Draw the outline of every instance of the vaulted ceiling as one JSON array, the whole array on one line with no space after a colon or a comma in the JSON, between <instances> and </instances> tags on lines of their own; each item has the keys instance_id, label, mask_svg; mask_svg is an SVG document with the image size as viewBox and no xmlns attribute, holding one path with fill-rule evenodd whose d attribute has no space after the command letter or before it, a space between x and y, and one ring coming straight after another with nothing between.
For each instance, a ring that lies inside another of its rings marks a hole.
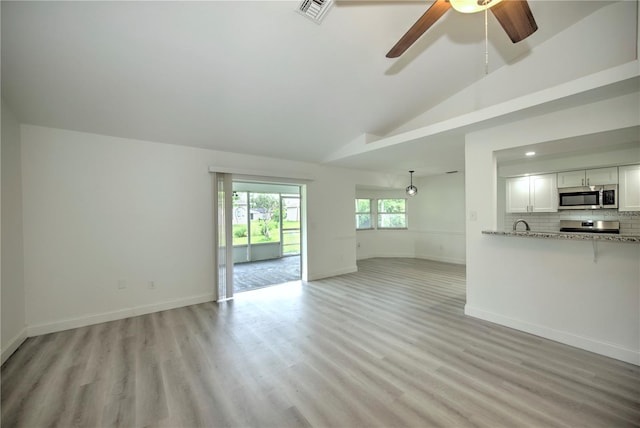
<instances>
[{"instance_id":1,"label":"vaulted ceiling","mask_svg":"<svg viewBox=\"0 0 640 428\"><path fill-rule=\"evenodd\" d=\"M418 147L406 146L373 154L368 152L349 163L338 154L344 147L361 138L389 136L411 128L423 116L471 85L482 85L487 76L514 68L559 35L601 10L619 2L529 0L540 30L520 44L512 44L493 16L488 15L489 75L485 74L485 15L449 12L399 59L388 59L384 55L426 9L432 1L337 1L319 25L296 12L298 1L104 2L2 2L2 97L21 122L115 136L311 162L326 162L367 169L405 170L407 166L436 173L463 167L463 141L457 136L440 136L417 157ZM571 67L571 55L588 55L590 46L577 46L556 64L538 64L540 75ZM524 81L509 97L526 93L533 82ZM606 31L618 22L591 29ZM633 0L628 8L637 13Z\"/></svg>"}]
</instances>

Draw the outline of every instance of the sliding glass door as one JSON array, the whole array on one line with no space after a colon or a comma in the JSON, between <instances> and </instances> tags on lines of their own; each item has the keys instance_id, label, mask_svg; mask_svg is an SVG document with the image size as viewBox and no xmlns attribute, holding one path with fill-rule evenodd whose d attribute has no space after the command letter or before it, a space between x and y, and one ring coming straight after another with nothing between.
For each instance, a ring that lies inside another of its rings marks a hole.
<instances>
[{"instance_id":1,"label":"sliding glass door","mask_svg":"<svg viewBox=\"0 0 640 428\"><path fill-rule=\"evenodd\" d=\"M276 284L300 279L302 272L302 187L298 185L249 181L234 181L231 174L213 172L214 192L214 220L215 300L220 302L233 298L234 293L263 286Z\"/></svg>"}]
</instances>

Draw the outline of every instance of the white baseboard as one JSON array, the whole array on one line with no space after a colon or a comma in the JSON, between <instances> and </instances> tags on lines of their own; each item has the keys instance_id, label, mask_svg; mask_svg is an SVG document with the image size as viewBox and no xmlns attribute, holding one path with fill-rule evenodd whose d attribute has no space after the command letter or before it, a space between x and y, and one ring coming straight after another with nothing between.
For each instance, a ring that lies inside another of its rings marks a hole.
<instances>
[{"instance_id":1,"label":"white baseboard","mask_svg":"<svg viewBox=\"0 0 640 428\"><path fill-rule=\"evenodd\" d=\"M612 358L636 365L640 365L640 351L624 348L618 345L604 342L547 327L529 323L528 322L507 317L477 308L472 307L467 304L465 307L465 314L469 316L498 324L536 335L542 337Z\"/></svg>"},{"instance_id":2,"label":"white baseboard","mask_svg":"<svg viewBox=\"0 0 640 428\"><path fill-rule=\"evenodd\" d=\"M368 255L365 257L358 258L358 260L364 260L372 258L414 258L454 264L462 265L466 265L466 260L462 259L442 257L435 256L431 255L413 254L401 254L395 253L393 254L382 254Z\"/></svg>"},{"instance_id":3,"label":"white baseboard","mask_svg":"<svg viewBox=\"0 0 640 428\"><path fill-rule=\"evenodd\" d=\"M430 255L420 255L420 254L415 256L415 257L420 259L429 260L446 263L462 265L466 265L466 260L464 259L445 257Z\"/></svg>"},{"instance_id":4,"label":"white baseboard","mask_svg":"<svg viewBox=\"0 0 640 428\"><path fill-rule=\"evenodd\" d=\"M167 310L212 301L214 297L212 293L208 294L172 300L113 311L103 313L86 315L79 317L30 326L26 329L28 337L37 336L50 333L106 322Z\"/></svg>"},{"instance_id":5,"label":"white baseboard","mask_svg":"<svg viewBox=\"0 0 640 428\"><path fill-rule=\"evenodd\" d=\"M27 328L25 327L13 338L9 341L7 345L2 349L1 354L1 364L3 364L18 348L27 338Z\"/></svg>"},{"instance_id":6,"label":"white baseboard","mask_svg":"<svg viewBox=\"0 0 640 428\"><path fill-rule=\"evenodd\" d=\"M391 253L371 253L361 256L357 257L357 260L364 260L374 258L417 258L414 252L409 253L402 253L395 252Z\"/></svg>"},{"instance_id":7,"label":"white baseboard","mask_svg":"<svg viewBox=\"0 0 640 428\"><path fill-rule=\"evenodd\" d=\"M308 273L308 281L312 281L341 275L357 272L358 270L357 266L354 265L349 267L329 272L315 273Z\"/></svg>"}]
</instances>

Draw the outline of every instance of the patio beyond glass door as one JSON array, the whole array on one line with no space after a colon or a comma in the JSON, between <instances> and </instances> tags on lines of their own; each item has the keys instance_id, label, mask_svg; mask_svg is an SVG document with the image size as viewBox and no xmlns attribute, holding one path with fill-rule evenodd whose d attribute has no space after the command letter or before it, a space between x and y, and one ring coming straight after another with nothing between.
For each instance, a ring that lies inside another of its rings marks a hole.
<instances>
[{"instance_id":1,"label":"patio beyond glass door","mask_svg":"<svg viewBox=\"0 0 640 428\"><path fill-rule=\"evenodd\" d=\"M233 234L234 290L240 292L301 279L302 262L301 257L301 227L302 223L301 186L295 185L233 181Z\"/></svg>"},{"instance_id":2,"label":"patio beyond glass door","mask_svg":"<svg viewBox=\"0 0 640 428\"><path fill-rule=\"evenodd\" d=\"M281 226L281 244L282 256L300 255L301 222L300 195L281 195L281 211L282 215Z\"/></svg>"}]
</instances>

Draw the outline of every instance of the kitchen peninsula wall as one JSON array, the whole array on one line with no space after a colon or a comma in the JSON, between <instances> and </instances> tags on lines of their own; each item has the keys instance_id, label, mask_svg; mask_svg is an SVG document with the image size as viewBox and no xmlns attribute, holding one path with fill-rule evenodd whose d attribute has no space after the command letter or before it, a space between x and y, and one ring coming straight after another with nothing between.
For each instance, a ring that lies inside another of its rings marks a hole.
<instances>
[{"instance_id":1,"label":"kitchen peninsula wall","mask_svg":"<svg viewBox=\"0 0 640 428\"><path fill-rule=\"evenodd\" d=\"M620 212L615 209L602 209L600 210L563 210L558 212L542 213L505 213L503 230L508 231L512 230L514 222L518 219L524 219L533 231L546 232L558 232L560 228L560 220L593 220L620 221L620 235L627 235L640 236L640 212ZM519 228L524 227L520 224Z\"/></svg>"}]
</instances>

